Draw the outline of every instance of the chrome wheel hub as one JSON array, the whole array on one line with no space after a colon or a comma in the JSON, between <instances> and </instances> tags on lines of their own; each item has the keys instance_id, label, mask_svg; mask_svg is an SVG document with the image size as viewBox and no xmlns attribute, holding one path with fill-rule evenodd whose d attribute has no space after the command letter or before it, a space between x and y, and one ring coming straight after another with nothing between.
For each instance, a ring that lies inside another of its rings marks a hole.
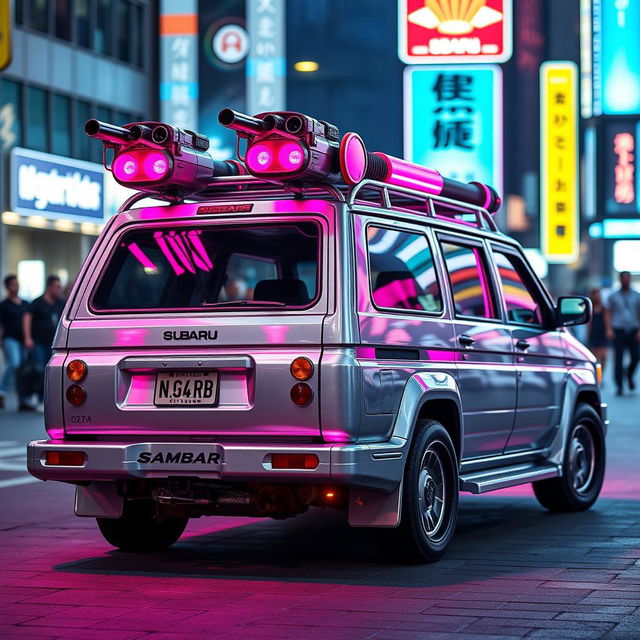
<instances>
[{"instance_id":1,"label":"chrome wheel hub","mask_svg":"<svg viewBox=\"0 0 640 640\"><path fill-rule=\"evenodd\" d=\"M427 536L434 537L441 527L445 516L446 506L446 483L443 463L438 452L432 444L424 453L421 463L421 469L418 481L418 497L422 526Z\"/></svg>"},{"instance_id":2,"label":"chrome wheel hub","mask_svg":"<svg viewBox=\"0 0 640 640\"><path fill-rule=\"evenodd\" d=\"M569 469L571 482L576 493L581 494L588 492L595 472L595 444L590 429L586 426L580 423L574 429L570 439L569 448Z\"/></svg>"}]
</instances>

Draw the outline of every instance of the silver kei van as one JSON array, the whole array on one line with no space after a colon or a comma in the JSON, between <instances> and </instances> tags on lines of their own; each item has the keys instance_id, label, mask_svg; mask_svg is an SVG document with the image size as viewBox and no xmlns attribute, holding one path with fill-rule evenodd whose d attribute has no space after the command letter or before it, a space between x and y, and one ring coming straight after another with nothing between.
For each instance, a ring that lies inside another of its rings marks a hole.
<instances>
[{"instance_id":1,"label":"silver kei van","mask_svg":"<svg viewBox=\"0 0 640 640\"><path fill-rule=\"evenodd\" d=\"M149 192L134 196L110 219L87 259L65 309L46 374L46 428L50 438L28 444L28 469L36 478L76 484L75 513L94 518L108 543L127 551L164 549L178 540L190 518L221 514L289 518L316 506L346 509L351 526L370 527L384 555L395 560L421 562L439 559L455 533L459 491L477 494L531 482L540 504L553 511L587 510L599 496L605 465L606 406L601 400L596 359L564 327L589 321L590 303L580 296L552 300L516 242L500 232L484 206L366 177L349 186L318 182L298 187L250 175L212 178L207 189L183 201L134 208Z\"/></svg>"}]
</instances>

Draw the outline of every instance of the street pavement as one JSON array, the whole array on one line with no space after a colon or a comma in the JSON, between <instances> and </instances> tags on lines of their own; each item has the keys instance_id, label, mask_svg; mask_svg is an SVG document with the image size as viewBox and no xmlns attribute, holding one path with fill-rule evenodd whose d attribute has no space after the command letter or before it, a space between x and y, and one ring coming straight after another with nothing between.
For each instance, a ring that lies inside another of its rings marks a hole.
<instances>
[{"instance_id":1,"label":"street pavement","mask_svg":"<svg viewBox=\"0 0 640 640\"><path fill-rule=\"evenodd\" d=\"M115 551L101 538L94 521L73 516L73 487L35 481L24 472L26 441L44 436L39 415L4 412L0 422L0 639L166 640L190 637L327 640L517 639L640 639L640 470L637 459L640 446L640 392L619 398L605 397L610 403L611 424L608 441L608 467L603 495L589 512L556 515L545 512L537 503L528 485L481 496L462 495L458 532L444 560L430 566L398 566L382 561L367 530L350 529L341 513L316 510L292 520L278 521L243 518L206 518L191 521L182 540L167 553L127 554Z\"/></svg>"}]
</instances>

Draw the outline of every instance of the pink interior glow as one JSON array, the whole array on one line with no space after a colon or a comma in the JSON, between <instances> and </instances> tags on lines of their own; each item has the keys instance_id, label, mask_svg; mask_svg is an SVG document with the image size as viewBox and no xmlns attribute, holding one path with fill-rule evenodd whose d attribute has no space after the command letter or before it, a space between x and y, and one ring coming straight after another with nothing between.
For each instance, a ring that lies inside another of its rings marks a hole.
<instances>
[{"instance_id":1,"label":"pink interior glow","mask_svg":"<svg viewBox=\"0 0 640 640\"><path fill-rule=\"evenodd\" d=\"M167 244L162 232L156 232L154 235L155 240L169 263L173 268L176 275L180 275L184 273L185 269L180 266L173 255L171 250Z\"/></svg>"}]
</instances>

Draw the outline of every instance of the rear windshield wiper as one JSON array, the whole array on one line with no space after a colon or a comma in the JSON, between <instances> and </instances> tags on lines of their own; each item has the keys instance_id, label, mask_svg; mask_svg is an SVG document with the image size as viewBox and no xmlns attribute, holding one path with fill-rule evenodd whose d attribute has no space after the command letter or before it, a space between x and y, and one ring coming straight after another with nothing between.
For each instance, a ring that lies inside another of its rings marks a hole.
<instances>
[{"instance_id":1,"label":"rear windshield wiper","mask_svg":"<svg viewBox=\"0 0 640 640\"><path fill-rule=\"evenodd\" d=\"M218 302L203 302L201 306L210 307L218 307L241 306L271 306L282 307L286 306L286 303L279 301L265 301L249 299L241 299L239 300L234 300Z\"/></svg>"}]
</instances>

